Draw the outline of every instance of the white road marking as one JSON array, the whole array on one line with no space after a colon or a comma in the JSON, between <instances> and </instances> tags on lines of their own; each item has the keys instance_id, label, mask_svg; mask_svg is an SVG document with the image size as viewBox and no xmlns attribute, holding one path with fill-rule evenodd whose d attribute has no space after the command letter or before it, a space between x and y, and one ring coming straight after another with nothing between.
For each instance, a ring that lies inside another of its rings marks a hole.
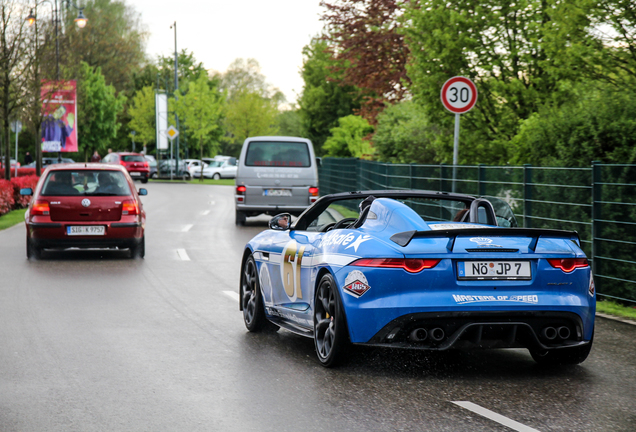
<instances>
[{"instance_id":1,"label":"white road marking","mask_svg":"<svg viewBox=\"0 0 636 432\"><path fill-rule=\"evenodd\" d=\"M188 232L193 226L192 224L188 224L187 226L186 224L182 230L182 232Z\"/></svg>"},{"instance_id":2,"label":"white road marking","mask_svg":"<svg viewBox=\"0 0 636 432\"><path fill-rule=\"evenodd\" d=\"M233 291L223 291L223 293L237 302L239 302L239 294Z\"/></svg>"},{"instance_id":3,"label":"white road marking","mask_svg":"<svg viewBox=\"0 0 636 432\"><path fill-rule=\"evenodd\" d=\"M471 402L465 401L453 401L451 402L463 408L485 417L496 422L519 432L539 432L538 430L524 425L499 414L489 410Z\"/></svg>"},{"instance_id":4,"label":"white road marking","mask_svg":"<svg viewBox=\"0 0 636 432\"><path fill-rule=\"evenodd\" d=\"M177 253L181 260L186 261L190 261L190 259L185 249L177 249Z\"/></svg>"},{"instance_id":5,"label":"white road marking","mask_svg":"<svg viewBox=\"0 0 636 432\"><path fill-rule=\"evenodd\" d=\"M209 214L210 212L210 210L207 210L203 212L202 215L205 216Z\"/></svg>"}]
</instances>

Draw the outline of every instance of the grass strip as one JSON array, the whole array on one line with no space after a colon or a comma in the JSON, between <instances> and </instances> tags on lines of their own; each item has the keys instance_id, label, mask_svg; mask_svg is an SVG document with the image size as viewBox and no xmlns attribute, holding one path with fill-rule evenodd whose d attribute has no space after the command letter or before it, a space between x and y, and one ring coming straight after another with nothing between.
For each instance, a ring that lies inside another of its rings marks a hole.
<instances>
[{"instance_id":1,"label":"grass strip","mask_svg":"<svg viewBox=\"0 0 636 432\"><path fill-rule=\"evenodd\" d=\"M636 320L636 306L625 306L610 300L597 301L597 311L603 313L631 319Z\"/></svg>"},{"instance_id":2,"label":"grass strip","mask_svg":"<svg viewBox=\"0 0 636 432\"><path fill-rule=\"evenodd\" d=\"M166 179L151 179L148 181L160 183L173 182L192 184L218 185L235 186L235 179L222 179L218 180L210 179L205 179L202 181L198 180L200 179L184 180L180 178L178 179L175 178L174 180Z\"/></svg>"},{"instance_id":3,"label":"grass strip","mask_svg":"<svg viewBox=\"0 0 636 432\"><path fill-rule=\"evenodd\" d=\"M19 223L24 222L24 215L27 209L20 209L18 210L14 210L4 215L0 216L0 231L11 227Z\"/></svg>"}]
</instances>

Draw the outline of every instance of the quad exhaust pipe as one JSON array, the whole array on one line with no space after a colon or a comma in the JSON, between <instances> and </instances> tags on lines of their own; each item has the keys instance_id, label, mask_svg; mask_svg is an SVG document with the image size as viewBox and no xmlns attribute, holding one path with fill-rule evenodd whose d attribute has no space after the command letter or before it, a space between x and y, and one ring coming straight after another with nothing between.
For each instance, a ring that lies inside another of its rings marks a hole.
<instances>
[{"instance_id":1,"label":"quad exhaust pipe","mask_svg":"<svg viewBox=\"0 0 636 432\"><path fill-rule=\"evenodd\" d=\"M558 328L558 337L565 340L569 338L571 333L569 328L565 326L562 326Z\"/></svg>"},{"instance_id":2,"label":"quad exhaust pipe","mask_svg":"<svg viewBox=\"0 0 636 432\"><path fill-rule=\"evenodd\" d=\"M445 335L445 333L443 329L438 327L431 330L430 335L432 340L433 339L435 342L439 342L444 339Z\"/></svg>"},{"instance_id":3,"label":"quad exhaust pipe","mask_svg":"<svg viewBox=\"0 0 636 432\"><path fill-rule=\"evenodd\" d=\"M553 340L557 338L558 332L556 328L549 326L547 327L546 327L542 330L541 334L544 339L552 341Z\"/></svg>"},{"instance_id":4,"label":"quad exhaust pipe","mask_svg":"<svg viewBox=\"0 0 636 432\"><path fill-rule=\"evenodd\" d=\"M426 329L422 328L416 328L411 332L409 337L411 341L416 342L420 342L426 340L428 336L428 333Z\"/></svg>"}]
</instances>

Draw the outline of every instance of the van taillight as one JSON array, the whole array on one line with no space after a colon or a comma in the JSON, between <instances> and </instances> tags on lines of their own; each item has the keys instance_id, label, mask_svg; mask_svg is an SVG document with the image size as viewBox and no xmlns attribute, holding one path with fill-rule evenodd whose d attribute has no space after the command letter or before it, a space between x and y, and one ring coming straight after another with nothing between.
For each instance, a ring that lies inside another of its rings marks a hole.
<instances>
[{"instance_id":1,"label":"van taillight","mask_svg":"<svg viewBox=\"0 0 636 432\"><path fill-rule=\"evenodd\" d=\"M319 192L319 189L316 187L310 187L308 190L310 196L318 196Z\"/></svg>"},{"instance_id":2,"label":"van taillight","mask_svg":"<svg viewBox=\"0 0 636 432\"><path fill-rule=\"evenodd\" d=\"M48 215L50 214L50 210L49 203L44 201L39 201L38 199L33 205L30 214L33 215Z\"/></svg>"},{"instance_id":3,"label":"van taillight","mask_svg":"<svg viewBox=\"0 0 636 432\"><path fill-rule=\"evenodd\" d=\"M245 195L246 189L246 187L244 186L238 186L237 185L236 190L237 195Z\"/></svg>"},{"instance_id":4,"label":"van taillight","mask_svg":"<svg viewBox=\"0 0 636 432\"><path fill-rule=\"evenodd\" d=\"M128 200L129 201L124 201L122 204L122 215L135 215L139 214L139 208L136 202Z\"/></svg>"}]
</instances>

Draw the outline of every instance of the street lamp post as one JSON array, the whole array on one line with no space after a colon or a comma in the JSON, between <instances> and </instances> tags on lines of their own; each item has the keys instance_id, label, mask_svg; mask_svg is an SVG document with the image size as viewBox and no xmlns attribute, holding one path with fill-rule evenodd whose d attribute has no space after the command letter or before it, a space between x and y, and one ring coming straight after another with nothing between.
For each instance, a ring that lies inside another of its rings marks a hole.
<instances>
[{"instance_id":1,"label":"street lamp post","mask_svg":"<svg viewBox=\"0 0 636 432\"><path fill-rule=\"evenodd\" d=\"M59 13L58 0L44 0L39 3L49 2L53 7L54 18L56 53L56 80L60 81L59 52L59 39L58 35L59 19ZM83 13L83 7L76 5L74 1L70 0L61 0L60 4L66 6L67 8L72 7L78 10L78 15L74 20L76 24L80 29L85 27L88 21L88 20ZM39 174L41 168L42 152L37 143L36 148L36 172ZM29 26L31 26L36 22L37 18L34 13L34 9L31 9L29 14L26 19ZM58 152L58 161L61 161L61 152ZM36 1L36 9L38 3Z\"/></svg>"}]
</instances>

